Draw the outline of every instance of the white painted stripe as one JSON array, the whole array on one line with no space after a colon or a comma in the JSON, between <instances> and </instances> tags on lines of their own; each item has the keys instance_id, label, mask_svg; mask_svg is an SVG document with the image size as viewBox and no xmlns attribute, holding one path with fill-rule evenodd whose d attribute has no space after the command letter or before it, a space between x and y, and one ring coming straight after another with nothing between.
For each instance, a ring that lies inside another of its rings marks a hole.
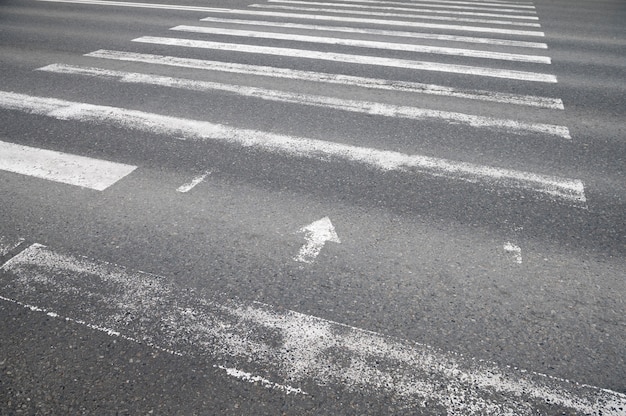
<instances>
[{"instance_id":1,"label":"white painted stripe","mask_svg":"<svg viewBox=\"0 0 626 416\"><path fill-rule=\"evenodd\" d=\"M13 239L9 239L4 236L0 236L0 257L2 257L6 255L11 251L18 247L19 246L25 241L23 238Z\"/></svg>"},{"instance_id":2,"label":"white painted stripe","mask_svg":"<svg viewBox=\"0 0 626 416\"><path fill-rule=\"evenodd\" d=\"M464 1L442 0L412 0L409 2L418 4L423 3L446 4L479 6L494 7L496 8L501 7L506 7L524 9L536 9L532 2L486 2Z\"/></svg>"},{"instance_id":3,"label":"white painted stripe","mask_svg":"<svg viewBox=\"0 0 626 416\"><path fill-rule=\"evenodd\" d=\"M473 66L448 64L433 62L348 54L289 48L273 47L254 45L194 40L185 39L145 36L132 40L135 42L205 49L223 50L244 53L260 54L307 59L323 60L363 65L373 65L418 70L461 74L466 75L491 77L525 81L538 82L557 83L555 75L540 73Z\"/></svg>"},{"instance_id":4,"label":"white painted stripe","mask_svg":"<svg viewBox=\"0 0 626 416\"><path fill-rule=\"evenodd\" d=\"M56 118L116 126L162 135L168 135L188 140L217 141L247 147L252 147L289 156L322 160L342 160L361 164L385 171L399 171L421 173L448 179L528 191L576 206L586 208L586 198L582 181L545 175L436 158L348 145L300 137L289 136L247 129L240 129L213 123L179 118L114 107L93 105L50 98L38 97L0 91L0 108L22 111Z\"/></svg>"},{"instance_id":5,"label":"white painted stripe","mask_svg":"<svg viewBox=\"0 0 626 416\"><path fill-rule=\"evenodd\" d=\"M302 35L288 33L270 32L247 30L228 29L215 27L204 27L181 25L172 28L169 30L207 34L216 34L241 37L270 39L347 46L412 52L455 56L488 59L547 64L551 64L551 59L546 56L507 53L455 48L399 43L342 38Z\"/></svg>"},{"instance_id":6,"label":"white painted stripe","mask_svg":"<svg viewBox=\"0 0 626 416\"><path fill-rule=\"evenodd\" d=\"M536 10L507 8L509 9L486 7L463 6L453 5L433 5L428 3L410 2L391 1L381 0L341 0L341 3L352 2L374 4L382 4L406 6L408 5L418 7L424 7L442 9L465 10L473 10L506 13L531 14L536 14Z\"/></svg>"},{"instance_id":7,"label":"white painted stripe","mask_svg":"<svg viewBox=\"0 0 626 416\"><path fill-rule=\"evenodd\" d=\"M136 166L117 163L86 157L26 146L0 141L0 170L7 171L20 174L101 191L104 190L135 170Z\"/></svg>"},{"instance_id":8,"label":"white painted stripe","mask_svg":"<svg viewBox=\"0 0 626 416\"><path fill-rule=\"evenodd\" d=\"M335 2L334 3L292 0L268 0L268 3L290 4L309 5L353 8L373 10L374 9L380 10L399 11L407 11L419 13L427 13L453 15L489 17L526 20L538 20L537 16L501 14L493 13L474 12L462 11L454 11L430 9L411 7L378 6L347 4ZM412 4L404 3L405 6Z\"/></svg>"},{"instance_id":9,"label":"white painted stripe","mask_svg":"<svg viewBox=\"0 0 626 416\"><path fill-rule=\"evenodd\" d=\"M155 85L199 91L208 91L219 90L264 100L327 108L379 116L403 118L417 120L434 120L469 126L476 128L486 128L501 129L510 133L519 134L544 134L568 139L572 139L566 127L547 124L522 122L513 120L479 116L462 113L433 110L407 106L402 106L373 102L344 99L301 93L294 93L254 87L168 77L146 74L117 71L94 68L88 68L58 64L54 64L38 69L43 71L77 75L84 75L105 78L117 79L122 82Z\"/></svg>"},{"instance_id":10,"label":"white painted stripe","mask_svg":"<svg viewBox=\"0 0 626 416\"><path fill-rule=\"evenodd\" d=\"M175 351L182 356L210 358L219 368L238 368L233 375L246 378L257 372L266 375L267 383L299 386L313 384L332 390L339 388L376 400L386 399L392 413L420 412L427 406L448 414L469 416L498 415L531 416L539 413L560 414L601 414L607 416L623 416L626 395L612 391L492 363L438 350L431 347L268 305L231 300L216 301L180 286L173 279L127 269L118 265L54 251L35 243L0 267L0 293L2 298L57 318L83 323L100 331L154 345L163 350Z\"/></svg>"},{"instance_id":11,"label":"white painted stripe","mask_svg":"<svg viewBox=\"0 0 626 416\"><path fill-rule=\"evenodd\" d=\"M514 40L490 38L437 34L406 31L402 31L362 28L318 25L265 21L207 17L200 20L204 22L221 23L236 25L242 25L272 27L284 29L298 29L320 31L345 32L346 33L398 37L407 37L413 39L424 39L444 41L470 43L529 48L543 49L547 49L547 43L520 41Z\"/></svg>"},{"instance_id":12,"label":"white painted stripe","mask_svg":"<svg viewBox=\"0 0 626 416\"><path fill-rule=\"evenodd\" d=\"M287 394L298 394L309 395L305 392L300 389L301 388L296 388L286 385L275 383L263 377L254 375L250 373L233 368L230 368L219 365L220 366L213 366L225 370L228 375L250 383L261 383L262 386L266 388L278 390L285 392Z\"/></svg>"},{"instance_id":13,"label":"white painted stripe","mask_svg":"<svg viewBox=\"0 0 626 416\"><path fill-rule=\"evenodd\" d=\"M186 193L188 192L203 181L210 173L211 172L206 172L201 175L197 176L190 181L189 183L182 185L181 186L177 188L177 191L181 193Z\"/></svg>"},{"instance_id":14,"label":"white painted stripe","mask_svg":"<svg viewBox=\"0 0 626 416\"><path fill-rule=\"evenodd\" d=\"M522 264L523 261L520 247L510 242L508 242L504 244L504 249L505 251L513 254L515 259L516 264Z\"/></svg>"},{"instance_id":15,"label":"white painted stripe","mask_svg":"<svg viewBox=\"0 0 626 416\"><path fill-rule=\"evenodd\" d=\"M430 84L382 79L368 78L337 74L295 70L286 68L281 68L183 58L159 55L133 53L120 51L100 50L84 55L90 57L145 63L206 70L227 72L314 82L320 82L365 88L371 88L383 90L424 94L493 102L542 108L564 110L562 99L501 93L491 91L459 89ZM60 70L60 66L52 66Z\"/></svg>"},{"instance_id":16,"label":"white painted stripe","mask_svg":"<svg viewBox=\"0 0 626 416\"><path fill-rule=\"evenodd\" d=\"M539 23L522 22L510 20L494 20L456 17L438 16L434 16L419 14L385 12L365 11L346 9L340 9L313 7L295 6L284 6L269 4L253 4L247 7L266 9L285 10L330 13L339 13L355 15L362 15L384 17L395 17L416 19L429 20L436 20L454 22L460 22L486 24L499 25L505 25L531 27L542 27Z\"/></svg>"},{"instance_id":17,"label":"white painted stripe","mask_svg":"<svg viewBox=\"0 0 626 416\"><path fill-rule=\"evenodd\" d=\"M219 9L213 9L210 13L218 13L246 15L275 17L310 20L321 21L329 21L347 23L354 23L375 25L396 26L424 29L433 29L500 34L516 36L524 36L543 37L544 33L540 31L522 30L503 28L445 24L413 21L404 21L381 19L362 18L349 16L343 16L321 15L283 12L255 10Z\"/></svg>"}]
</instances>

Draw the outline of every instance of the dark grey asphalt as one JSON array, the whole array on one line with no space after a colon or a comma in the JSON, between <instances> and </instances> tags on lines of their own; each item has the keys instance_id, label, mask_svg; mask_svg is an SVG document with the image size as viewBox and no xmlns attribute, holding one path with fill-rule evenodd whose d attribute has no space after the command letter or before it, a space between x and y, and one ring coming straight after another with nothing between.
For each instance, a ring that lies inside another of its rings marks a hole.
<instances>
[{"instance_id":1,"label":"dark grey asphalt","mask_svg":"<svg viewBox=\"0 0 626 416\"><path fill-rule=\"evenodd\" d=\"M273 305L473 357L626 393L626 63L626 3L618 1L534 1L552 62L547 72L555 74L560 82L551 85L297 59L180 49L130 42L140 36L172 36L167 29L180 24L196 25L205 13L4 0L0 4L0 90L138 110L268 131L580 179L584 180L588 202L587 210L536 198L529 193L400 173L382 173L356 165L291 158L217 143L194 143L128 130L0 110L0 140L136 165L136 172L101 193L0 171L0 237L17 238L175 279L180 285ZM0 414L385 414L398 411L391 403L328 387L318 387L307 397L294 397L226 376L209 362L172 356L77 325L53 319L0 299ZM538 135L516 135L437 122L401 120L243 98L226 93L201 93L33 71L52 63L78 64L204 80L221 78L199 70L175 70L142 64L101 62L81 56L98 48L257 64L563 98L565 111L545 111L424 96L416 97L267 81L267 87L315 88L314 93L410 105L563 125L571 129L571 142ZM314 264L305 265L292 261L304 241L298 228L329 215L342 242L327 244ZM438 62L537 70L534 64L486 63L476 59L437 57ZM430 56L402 52L366 50L359 53L434 61ZM184 1L186 5L245 8L250 2ZM208 179L185 195L176 188L208 169ZM509 240L522 247L523 263L518 265L502 246ZM245 43L294 47L286 42L246 39ZM354 48L315 45L315 49L357 53Z\"/></svg>"}]
</instances>

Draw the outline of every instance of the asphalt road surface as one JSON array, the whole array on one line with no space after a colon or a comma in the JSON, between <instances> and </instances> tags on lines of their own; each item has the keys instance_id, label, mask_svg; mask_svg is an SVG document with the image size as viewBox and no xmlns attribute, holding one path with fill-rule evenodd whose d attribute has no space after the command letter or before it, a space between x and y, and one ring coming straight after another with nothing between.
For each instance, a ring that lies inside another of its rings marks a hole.
<instances>
[{"instance_id":1,"label":"asphalt road surface","mask_svg":"<svg viewBox=\"0 0 626 416\"><path fill-rule=\"evenodd\" d=\"M618 0L302 0L224 1L2 0L0 14L0 414L363 415L626 415L626 3Z\"/></svg>"}]
</instances>

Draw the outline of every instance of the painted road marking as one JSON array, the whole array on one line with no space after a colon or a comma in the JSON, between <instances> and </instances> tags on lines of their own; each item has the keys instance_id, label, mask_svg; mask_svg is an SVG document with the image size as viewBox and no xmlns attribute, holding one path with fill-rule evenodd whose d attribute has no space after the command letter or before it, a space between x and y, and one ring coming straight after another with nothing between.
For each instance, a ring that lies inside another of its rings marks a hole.
<instances>
[{"instance_id":1,"label":"painted road marking","mask_svg":"<svg viewBox=\"0 0 626 416\"><path fill-rule=\"evenodd\" d=\"M0 170L34 177L100 191L104 190L132 172L138 167L134 166L48 150L0 141Z\"/></svg>"},{"instance_id":2,"label":"painted road marking","mask_svg":"<svg viewBox=\"0 0 626 416\"><path fill-rule=\"evenodd\" d=\"M510 242L508 242L504 244L504 250L509 253L512 253L517 264L522 264L523 258L522 260L521 247Z\"/></svg>"},{"instance_id":3,"label":"painted road marking","mask_svg":"<svg viewBox=\"0 0 626 416\"><path fill-rule=\"evenodd\" d=\"M210 174L210 172L206 172L201 175L195 177L189 182L177 188L177 192L183 193L187 193L188 192L203 181L204 181L206 177Z\"/></svg>"},{"instance_id":4,"label":"painted road marking","mask_svg":"<svg viewBox=\"0 0 626 416\"><path fill-rule=\"evenodd\" d=\"M351 2L377 4L383 4L407 6L408 5L419 7L427 7L441 9L468 10L475 10L495 12L506 13L517 13L536 14L535 7L533 6L524 6L524 9L506 8L507 7L516 7L518 6L506 4L499 5L498 8L455 5L440 4L436 5L428 4L428 2L419 2L417 1L405 2L378 0L341 0L342 3ZM475 4L474 2L469 4Z\"/></svg>"},{"instance_id":5,"label":"painted road marking","mask_svg":"<svg viewBox=\"0 0 626 416\"><path fill-rule=\"evenodd\" d=\"M555 75L523 71L442 63L370 56L318 51L301 49L274 47L255 45L173 38L145 36L132 40L135 42L192 48L208 49L246 53L331 61L362 65L372 65L416 70L440 72L477 76L491 77L534 82L557 83Z\"/></svg>"},{"instance_id":6,"label":"painted road marking","mask_svg":"<svg viewBox=\"0 0 626 416\"><path fill-rule=\"evenodd\" d=\"M327 242L341 243L339 238L331 221L327 216L321 219L301 228L298 232L305 234L306 243L302 246L294 260L298 262L309 263L313 263Z\"/></svg>"},{"instance_id":7,"label":"painted road marking","mask_svg":"<svg viewBox=\"0 0 626 416\"><path fill-rule=\"evenodd\" d=\"M6 255L13 250L21 245L25 240L21 238L17 239L11 239L11 240L3 236L0 236L0 257L2 257Z\"/></svg>"},{"instance_id":8,"label":"painted road marking","mask_svg":"<svg viewBox=\"0 0 626 416\"><path fill-rule=\"evenodd\" d=\"M399 403L403 410L426 408L442 409L446 414L471 416L486 415L534 415L547 409L551 414L572 413L622 416L626 407L626 395L604 389L469 358L418 344L307 315L262 304L208 299L189 289L177 286L171 279L125 268L118 265L57 252L38 244L34 244L0 266L0 298L43 313L49 316L83 324L100 331L153 345L178 355L208 358L214 361L216 366L236 372L235 376L243 378L248 374L261 373L268 383L297 385L313 384L357 392L365 397L394 397L388 403Z\"/></svg>"},{"instance_id":9,"label":"painted road marking","mask_svg":"<svg viewBox=\"0 0 626 416\"><path fill-rule=\"evenodd\" d=\"M547 43L514 40L453 35L426 33L406 31L364 28L320 25L282 22L224 18L214 17L206 17L199 20L203 22L221 23L235 25L243 25L272 27L284 29L296 29L320 31L330 31L357 34L398 37L407 37L413 39L424 39L445 41L496 45L528 48L547 49Z\"/></svg>"},{"instance_id":10,"label":"painted road marking","mask_svg":"<svg viewBox=\"0 0 626 416\"><path fill-rule=\"evenodd\" d=\"M413 5L409 3L405 3L404 6L415 6L413 7L379 6L367 5L357 5L353 4L320 2L293 0L267 0L267 3L293 4L304 5L339 7L373 10L406 11L418 13L447 14L445 15L473 16L528 20L538 20L537 16L502 14L478 12L458 11L442 10L419 8L419 5ZM421 15L418 18L430 18Z\"/></svg>"},{"instance_id":11,"label":"painted road marking","mask_svg":"<svg viewBox=\"0 0 626 416\"><path fill-rule=\"evenodd\" d=\"M322 161L335 160L349 161L384 171L398 171L427 174L436 177L497 187L530 191L545 197L586 209L586 200L583 181L576 179L571 179L431 157L350 145L300 137L277 134L249 129L241 129L204 121L192 120L115 107L95 105L50 98L32 96L9 92L0 92L0 108L19 111L61 119L117 126L152 133L156 135L167 135L187 140L224 142L245 147L252 147L287 156L314 159Z\"/></svg>"},{"instance_id":12,"label":"painted road marking","mask_svg":"<svg viewBox=\"0 0 626 416\"><path fill-rule=\"evenodd\" d=\"M501 7L506 7L522 9L536 9L532 2L494 2L496 1L487 2L461 1L445 0L411 0L411 3L419 4L422 3L432 3L437 4L430 7L445 7L438 4L470 5L472 6Z\"/></svg>"},{"instance_id":13,"label":"painted road marking","mask_svg":"<svg viewBox=\"0 0 626 416\"><path fill-rule=\"evenodd\" d=\"M108 79L117 79L121 82L154 85L198 91L224 91L248 97L252 97L263 100L326 108L379 116L403 118L415 120L432 120L441 121L478 128L498 129L517 134L542 134L559 137L566 139L571 139L568 127L546 124L525 122L459 113L364 101L351 100L301 93L296 93L253 87L167 77L147 74L125 72L95 68L88 68L59 64L54 64L38 69L44 71L68 74L93 76Z\"/></svg>"},{"instance_id":14,"label":"painted road marking","mask_svg":"<svg viewBox=\"0 0 626 416\"><path fill-rule=\"evenodd\" d=\"M58 3L85 4L103 6L140 8L191 11L210 13L238 14L258 16L268 16L294 18L314 20L337 21L368 24L422 28L454 30L474 32L494 33L527 36L538 36L543 37L545 33L538 31L516 30L497 28L491 28L475 26L450 25L421 22L399 21L380 19L368 19L353 17L331 16L276 12L266 12L258 10L232 9L188 6L184 6L165 4L141 3L101 0L37 0L42 1Z\"/></svg>"},{"instance_id":15,"label":"painted road marking","mask_svg":"<svg viewBox=\"0 0 626 416\"><path fill-rule=\"evenodd\" d=\"M543 108L564 110L563 101L557 98L532 96L502 93L492 91L460 89L438 85L401 81L360 77L347 75L315 72L273 67L183 58L169 56L106 50L99 50L84 55L88 57L146 63L152 64L245 74L305 81L329 83L356 87L425 94L494 102Z\"/></svg>"},{"instance_id":16,"label":"painted road marking","mask_svg":"<svg viewBox=\"0 0 626 416\"><path fill-rule=\"evenodd\" d=\"M207 34L215 34L251 38L257 38L279 40L285 40L301 42L347 46L376 49L403 51L476 58L547 64L551 63L550 57L545 56L496 52L467 49L400 43L330 37L303 35L298 35L290 33L269 32L249 30L227 29L223 28L180 25L169 30Z\"/></svg>"},{"instance_id":17,"label":"painted road marking","mask_svg":"<svg viewBox=\"0 0 626 416\"><path fill-rule=\"evenodd\" d=\"M219 368L225 371L228 375L250 383L261 383L262 386L266 388L278 390L285 392L287 394L298 394L309 395L299 388L295 388L287 385L275 383L263 377L233 368L230 368L219 365L213 367Z\"/></svg>"},{"instance_id":18,"label":"painted road marking","mask_svg":"<svg viewBox=\"0 0 626 416\"><path fill-rule=\"evenodd\" d=\"M282 10L301 11L320 13L342 13L346 14L385 17L393 17L413 19L432 20L452 22L459 22L485 24L518 26L539 28L542 26L538 23L523 22L512 20L497 20L457 17L435 16L420 14L385 12L368 11L348 9L341 9L317 7L291 6L286 6L270 4L253 4L248 6L252 8Z\"/></svg>"}]
</instances>

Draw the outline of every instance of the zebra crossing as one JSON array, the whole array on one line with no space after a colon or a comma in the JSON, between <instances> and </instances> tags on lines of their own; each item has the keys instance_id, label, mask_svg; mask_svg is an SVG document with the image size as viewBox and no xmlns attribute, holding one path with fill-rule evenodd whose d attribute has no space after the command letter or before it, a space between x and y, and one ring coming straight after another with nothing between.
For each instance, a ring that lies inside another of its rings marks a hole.
<instances>
[{"instance_id":1,"label":"zebra crossing","mask_svg":"<svg viewBox=\"0 0 626 416\"><path fill-rule=\"evenodd\" d=\"M572 141L568 127L520 117L510 118L411 105L303 92L297 88L301 84L350 86L370 94L378 90L389 94L407 93L415 96L415 103L428 102L424 97L442 97L480 103L498 103L513 109L508 113L525 115L524 108L535 108L547 113L564 111L560 97L518 94L509 91L472 89L456 83L457 77L490 78L506 83L551 85L559 81L550 71L551 60L545 43L536 41L544 36L534 6L529 2L441 2L429 1L395 2L370 0L365 2L347 1L328 2L273 0L239 9L212 8L99 0L61 0L58 2L117 7L151 8L205 12L196 25L175 25L163 36L142 36L130 40L129 50L96 50L83 55L94 65L50 64L37 70L66 76L91 77L111 82L173 88L210 94L220 92L257 100L388 118L462 126L469 136L480 135L482 130L494 132L503 138L531 136L549 140ZM127 128L203 141L224 141L297 157L339 160L360 163L379 170L394 170L484 185L530 191L538 197L578 207L586 207L585 184L578 178L571 178L390 150L381 142L374 147L354 145L226 125L208 120L193 120L113 107L5 92L0 94L0 106L60 119L123 126ZM345 64L345 72L319 72L286 66L242 63L240 57L259 56L294 59L300 62L325 62ZM237 84L233 82L187 79L174 76L183 68L197 69L207 73L240 74L273 82L273 88ZM366 68L387 68L411 71L413 80L389 79L349 74L354 66ZM172 76L155 75L145 72L108 69L108 65L117 62L168 68ZM190 49L209 56L214 52L231 53L232 61L180 57L180 51ZM142 53L131 49L132 43L165 47L170 54ZM448 85L419 82L431 73L444 75ZM285 42L290 46L268 46L266 42ZM280 87L281 80L292 81L289 89ZM471 65L458 62L467 58L473 61ZM475 32L469 37L458 32ZM389 57L390 50L401 56ZM510 29L519 25L529 29ZM415 60L414 55L427 57Z\"/></svg>"}]
</instances>

